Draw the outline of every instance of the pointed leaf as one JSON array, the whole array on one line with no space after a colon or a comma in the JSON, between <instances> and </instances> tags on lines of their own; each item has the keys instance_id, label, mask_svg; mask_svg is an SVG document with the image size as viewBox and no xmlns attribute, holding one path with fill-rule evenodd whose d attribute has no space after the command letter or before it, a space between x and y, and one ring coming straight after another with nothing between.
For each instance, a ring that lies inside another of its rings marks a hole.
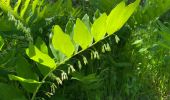
<instances>
[{"instance_id":1,"label":"pointed leaf","mask_svg":"<svg viewBox=\"0 0 170 100\"><path fill-rule=\"evenodd\" d=\"M89 31L90 33L91 31L91 23L88 15L86 13L82 19L83 23L85 24Z\"/></svg>"},{"instance_id":2,"label":"pointed leaf","mask_svg":"<svg viewBox=\"0 0 170 100\"><path fill-rule=\"evenodd\" d=\"M76 43L80 45L83 49L85 49L91 45L93 40L91 33L88 31L88 29L84 23L78 18L76 22L76 25L75 26L73 39L75 42Z\"/></svg>"},{"instance_id":3,"label":"pointed leaf","mask_svg":"<svg viewBox=\"0 0 170 100\"><path fill-rule=\"evenodd\" d=\"M4 41L2 37L0 35L0 51L1 51L4 44Z\"/></svg>"},{"instance_id":4,"label":"pointed leaf","mask_svg":"<svg viewBox=\"0 0 170 100\"><path fill-rule=\"evenodd\" d=\"M39 84L43 82L39 82L35 80L31 79L27 79L17 76L9 74L8 76L10 80L14 80L27 83Z\"/></svg>"},{"instance_id":5,"label":"pointed leaf","mask_svg":"<svg viewBox=\"0 0 170 100\"><path fill-rule=\"evenodd\" d=\"M14 8L14 12L17 13L18 13L18 9L21 3L21 0L18 0Z\"/></svg>"},{"instance_id":6,"label":"pointed leaf","mask_svg":"<svg viewBox=\"0 0 170 100\"><path fill-rule=\"evenodd\" d=\"M30 47L26 49L26 53L30 58L30 59L34 60L34 61L46 66L51 69L55 67L56 66L55 62L51 57L46 54L42 53L36 46L32 45L30 45Z\"/></svg>"},{"instance_id":7,"label":"pointed leaf","mask_svg":"<svg viewBox=\"0 0 170 100\"><path fill-rule=\"evenodd\" d=\"M125 6L125 2L123 2L123 1L116 6L111 12L108 17L107 22L107 32L109 35L112 34L120 29L126 22L135 10L136 8L139 4L140 0L136 0L135 2L127 6Z\"/></svg>"},{"instance_id":8,"label":"pointed leaf","mask_svg":"<svg viewBox=\"0 0 170 100\"><path fill-rule=\"evenodd\" d=\"M106 32L106 24L107 16L105 12L104 14L103 14L97 19L95 21L92 26L92 27L91 31L94 38L96 42L100 40L105 36Z\"/></svg>"},{"instance_id":9,"label":"pointed leaf","mask_svg":"<svg viewBox=\"0 0 170 100\"><path fill-rule=\"evenodd\" d=\"M75 49L73 43L72 43L70 38L69 35L65 34L60 27L61 26L55 25L53 30L54 34L52 39L52 43L55 49L60 51L66 55L67 57L71 57L71 56L73 53Z\"/></svg>"},{"instance_id":10,"label":"pointed leaf","mask_svg":"<svg viewBox=\"0 0 170 100\"><path fill-rule=\"evenodd\" d=\"M31 0L26 0L24 4L23 8L20 13L21 18L23 18L26 11L29 5L30 1Z\"/></svg>"}]
</instances>

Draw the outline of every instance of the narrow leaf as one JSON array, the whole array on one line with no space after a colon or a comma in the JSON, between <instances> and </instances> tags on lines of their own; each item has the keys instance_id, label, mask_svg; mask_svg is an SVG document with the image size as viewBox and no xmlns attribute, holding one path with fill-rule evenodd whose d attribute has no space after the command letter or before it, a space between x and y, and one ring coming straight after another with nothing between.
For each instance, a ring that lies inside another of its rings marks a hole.
<instances>
[{"instance_id":1,"label":"narrow leaf","mask_svg":"<svg viewBox=\"0 0 170 100\"><path fill-rule=\"evenodd\" d=\"M24 6L20 13L21 18L23 18L26 11L30 2L30 0L26 0L24 4Z\"/></svg>"},{"instance_id":2,"label":"narrow leaf","mask_svg":"<svg viewBox=\"0 0 170 100\"><path fill-rule=\"evenodd\" d=\"M31 79L27 79L17 76L9 74L8 76L10 80L13 80L27 83L39 84L43 82L39 82L35 80Z\"/></svg>"},{"instance_id":3,"label":"narrow leaf","mask_svg":"<svg viewBox=\"0 0 170 100\"><path fill-rule=\"evenodd\" d=\"M1 51L4 44L4 41L2 37L0 35L0 51Z\"/></svg>"},{"instance_id":4,"label":"narrow leaf","mask_svg":"<svg viewBox=\"0 0 170 100\"><path fill-rule=\"evenodd\" d=\"M21 3L21 0L18 0L14 8L14 12L17 13L18 13L18 9Z\"/></svg>"}]
</instances>

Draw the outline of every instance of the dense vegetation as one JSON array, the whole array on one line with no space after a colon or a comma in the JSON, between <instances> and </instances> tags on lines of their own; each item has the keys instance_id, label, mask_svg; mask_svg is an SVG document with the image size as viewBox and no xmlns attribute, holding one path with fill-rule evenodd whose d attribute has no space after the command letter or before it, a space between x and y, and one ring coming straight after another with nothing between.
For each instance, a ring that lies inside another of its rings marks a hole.
<instances>
[{"instance_id":1,"label":"dense vegetation","mask_svg":"<svg viewBox=\"0 0 170 100\"><path fill-rule=\"evenodd\" d=\"M169 100L170 98L170 15L170 0L88 0L0 0L0 100Z\"/></svg>"}]
</instances>

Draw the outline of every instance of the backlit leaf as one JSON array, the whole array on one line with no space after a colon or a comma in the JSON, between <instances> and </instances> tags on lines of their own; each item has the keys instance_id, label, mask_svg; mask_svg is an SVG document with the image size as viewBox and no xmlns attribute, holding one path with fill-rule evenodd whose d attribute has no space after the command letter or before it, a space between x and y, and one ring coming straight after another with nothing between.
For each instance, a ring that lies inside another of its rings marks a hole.
<instances>
[{"instance_id":1,"label":"backlit leaf","mask_svg":"<svg viewBox=\"0 0 170 100\"><path fill-rule=\"evenodd\" d=\"M125 2L122 2L117 5L111 12L108 17L107 22L107 32L108 34L112 34L120 29L127 21L131 15L132 15L136 8L139 4L140 0L136 0L134 3L130 4L127 6L125 6Z\"/></svg>"},{"instance_id":2,"label":"backlit leaf","mask_svg":"<svg viewBox=\"0 0 170 100\"><path fill-rule=\"evenodd\" d=\"M107 16L105 12L104 14L103 14L97 19L95 21L92 26L92 27L91 31L94 38L96 42L100 40L105 36L106 32L106 24Z\"/></svg>"},{"instance_id":3,"label":"backlit leaf","mask_svg":"<svg viewBox=\"0 0 170 100\"><path fill-rule=\"evenodd\" d=\"M73 39L75 42L76 43L80 45L83 49L85 49L91 45L93 40L92 36L85 24L78 18L76 22L76 24L74 30L74 34Z\"/></svg>"},{"instance_id":4,"label":"backlit leaf","mask_svg":"<svg viewBox=\"0 0 170 100\"><path fill-rule=\"evenodd\" d=\"M71 57L71 56L74 52L75 49L73 43L72 43L70 38L69 35L65 34L62 30L58 25L55 25L53 30L54 34L52 39L52 43L55 49L60 51L66 55L67 57Z\"/></svg>"},{"instance_id":5,"label":"backlit leaf","mask_svg":"<svg viewBox=\"0 0 170 100\"><path fill-rule=\"evenodd\" d=\"M30 59L34 60L34 61L46 66L50 68L51 69L55 67L56 66L55 62L51 57L46 54L42 53L36 46L32 45L30 45L29 48L26 49L26 53L30 58Z\"/></svg>"},{"instance_id":6,"label":"backlit leaf","mask_svg":"<svg viewBox=\"0 0 170 100\"><path fill-rule=\"evenodd\" d=\"M31 79L26 79L18 76L12 75L11 74L9 75L8 76L10 80L14 80L27 83L39 84L43 82L39 82L35 80Z\"/></svg>"}]
</instances>

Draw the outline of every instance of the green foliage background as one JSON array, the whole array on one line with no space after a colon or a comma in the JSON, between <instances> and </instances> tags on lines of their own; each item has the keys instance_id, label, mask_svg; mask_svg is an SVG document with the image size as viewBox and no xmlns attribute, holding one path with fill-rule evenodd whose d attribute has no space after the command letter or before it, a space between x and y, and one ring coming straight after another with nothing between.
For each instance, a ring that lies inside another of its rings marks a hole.
<instances>
[{"instance_id":1,"label":"green foliage background","mask_svg":"<svg viewBox=\"0 0 170 100\"><path fill-rule=\"evenodd\" d=\"M73 37L72 28L78 17L87 25L92 25L88 23L88 17L91 22L99 17L101 13L106 12L108 15L116 5L122 1L120 0L47 0L49 1L41 0L29 0L28 7L23 16L21 13L26 5L23 0L20 1L23 3L18 8L17 13L12 11L12 7L16 6L16 2L20 0L0 0L0 100L11 100L11 98L19 100L28 100L32 99L39 100L166 100L170 99L169 95L170 87L169 81L170 81L170 22L170 0L141 0L139 7L136 8L136 10L125 25L118 31L112 35L107 37L72 57L62 63L55 69L53 69L53 73L48 74L51 69L50 65L53 65L53 58L56 64L66 58L60 51L54 49L62 47L54 47L51 45L52 41L51 33L55 33L53 29L55 25L59 25L63 31L71 37ZM26 47L29 52L41 52L44 59L39 60L39 56L37 61L25 52ZM123 0L128 4L132 3L135 0ZM32 3L38 1L36 8L32 7ZM46 62L51 62L50 64L42 63L40 62L45 59ZM74 44L76 48L75 50L79 51L78 47ZM44 81L40 81L45 77L46 77ZM38 89L39 84L43 84ZM11 7L6 5L10 3ZM37 47L32 47L32 44ZM49 59L46 55L49 55Z\"/></svg>"}]
</instances>

